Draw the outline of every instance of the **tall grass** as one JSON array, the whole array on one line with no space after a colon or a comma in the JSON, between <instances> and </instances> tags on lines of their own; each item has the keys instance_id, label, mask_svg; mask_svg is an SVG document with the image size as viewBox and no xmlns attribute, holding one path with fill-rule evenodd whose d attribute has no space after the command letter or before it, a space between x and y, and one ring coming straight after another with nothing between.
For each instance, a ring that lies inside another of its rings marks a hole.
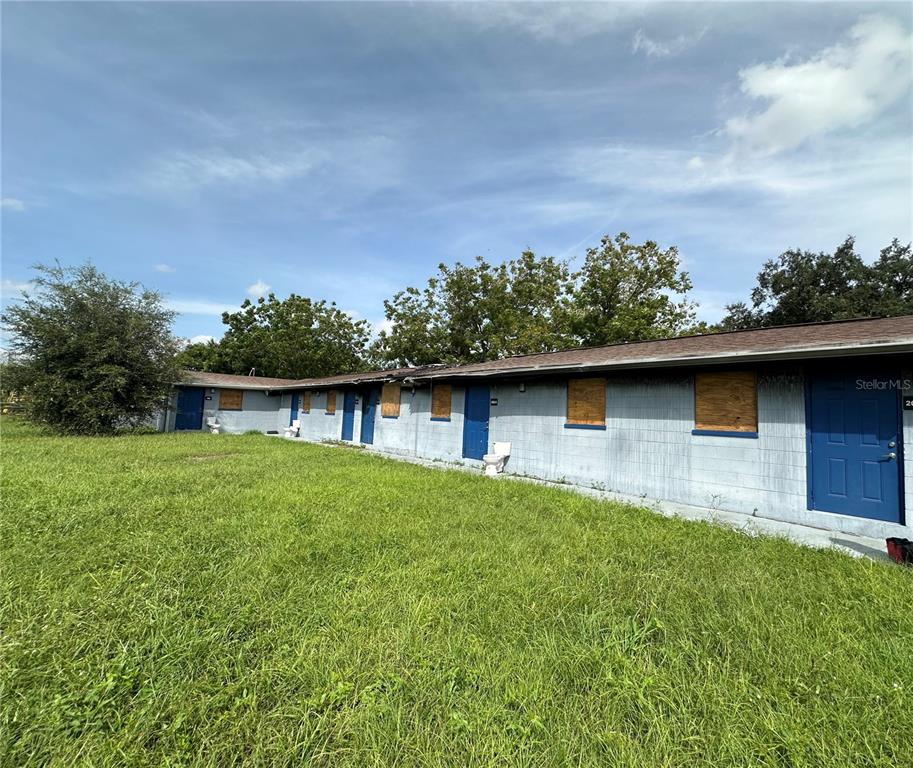
<instances>
[{"instance_id":1,"label":"tall grass","mask_svg":"<svg viewBox=\"0 0 913 768\"><path fill-rule=\"evenodd\" d=\"M659 516L559 490L402 464L360 451L296 444L260 436L160 435L111 438L56 438L5 422L2 444L2 649L0 655L0 762L4 765L585 766L910 765L913 758L913 580L910 570Z\"/></svg>"}]
</instances>

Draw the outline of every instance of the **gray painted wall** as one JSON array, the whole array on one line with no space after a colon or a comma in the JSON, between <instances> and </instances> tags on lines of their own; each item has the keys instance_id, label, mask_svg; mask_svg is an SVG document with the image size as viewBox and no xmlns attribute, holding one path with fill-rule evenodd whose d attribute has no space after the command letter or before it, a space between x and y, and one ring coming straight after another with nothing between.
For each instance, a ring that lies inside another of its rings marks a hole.
<instances>
[{"instance_id":1,"label":"gray painted wall","mask_svg":"<svg viewBox=\"0 0 913 768\"><path fill-rule=\"evenodd\" d=\"M422 458L449 461L462 461L462 444L464 389L455 385L452 390L451 421L431 421L431 388L423 387L414 389L403 387L401 391L401 409L399 418L382 418L378 415L375 426L374 449L396 454L416 456Z\"/></svg>"},{"instance_id":2,"label":"gray painted wall","mask_svg":"<svg viewBox=\"0 0 913 768\"><path fill-rule=\"evenodd\" d=\"M280 406L281 396L277 394L269 395L262 391L248 390L242 392L242 410L218 410L219 392L213 393L207 389L207 395L211 395L212 400L204 401L204 430L208 418L215 417L219 423L222 431L226 433L242 433L248 431L256 431L265 432L277 429L277 413Z\"/></svg>"},{"instance_id":3,"label":"gray painted wall","mask_svg":"<svg viewBox=\"0 0 913 768\"><path fill-rule=\"evenodd\" d=\"M341 432L343 401L343 391L337 391L336 402L336 411L334 415L326 414L327 390L317 392L311 392L310 413L299 412L299 418L301 422L300 437L308 440L317 441L337 440L341 439ZM355 431L356 438L359 432ZM360 409L356 406L356 412Z\"/></svg>"},{"instance_id":4,"label":"gray painted wall","mask_svg":"<svg viewBox=\"0 0 913 768\"><path fill-rule=\"evenodd\" d=\"M512 442L512 454L508 466L510 472L585 485L634 496L640 495L708 507L751 513L762 508L796 514L806 505L804 390L801 376L760 376L758 385L759 439L693 435L693 388L691 376L669 376L659 377L636 376L613 378L607 382L605 431L566 428L566 386L530 384L524 394L516 386L500 385L491 391L500 403L492 408L491 439ZM537 411L545 416L531 421L529 415Z\"/></svg>"},{"instance_id":5,"label":"gray painted wall","mask_svg":"<svg viewBox=\"0 0 913 768\"><path fill-rule=\"evenodd\" d=\"M910 534L910 528L807 509L806 441L804 377L798 368L758 375L758 439L694 435L693 378L688 374L632 375L611 377L607 382L606 430L566 428L566 383L527 383L523 393L515 382L491 384L491 396L499 402L491 408L489 442L511 442L512 450L505 472L559 482L566 482L624 494L745 513L873 536ZM479 465L462 457L464 388L454 385L451 422L430 421L430 389L402 389L400 418L377 419L373 449L387 453ZM913 488L913 412L904 413L906 488ZM907 520L913 508L913 494L906 493Z\"/></svg>"},{"instance_id":6,"label":"gray painted wall","mask_svg":"<svg viewBox=\"0 0 913 768\"><path fill-rule=\"evenodd\" d=\"M203 388L209 400L204 400L202 431L208 431L207 419L215 417L219 424L223 433L241 433L249 431L269 432L282 429L277 426L281 422L280 407L285 397L278 394L268 395L263 391L244 390L242 397L242 410L218 410L219 398L219 389ZM165 412L158 417L157 422L159 430L168 432L174 431L177 406L177 391L175 391ZM285 410L285 421L282 428L288 424L290 398Z\"/></svg>"},{"instance_id":7,"label":"gray painted wall","mask_svg":"<svg viewBox=\"0 0 913 768\"><path fill-rule=\"evenodd\" d=\"M757 515L871 536L911 535L911 528L807 509L805 397L804 376L798 367L758 375L758 439L694 435L693 379L690 374L671 373L618 375L607 379L605 430L566 428L566 383L527 382L522 392L518 383L491 383L491 395L499 403L490 410L489 442L511 442L512 450L505 472L559 482L566 482L624 494ZM481 462L461 458L465 388L454 384L450 421L431 421L431 389L402 387L399 418L382 418L378 405L372 449L385 453L481 466ZM284 430L289 420L292 393L270 396L250 391L244 393L243 412L207 410L203 416L216 415L226 432ZM327 392L311 393L311 413L299 413L302 439L314 441L341 440L344 390L337 390L336 414L325 414ZM913 411L903 412L905 488L913 490ZM358 392L352 441L359 444L363 393ZM913 520L913 492L905 496L906 520ZM206 405L218 403L217 394Z\"/></svg>"}]
</instances>

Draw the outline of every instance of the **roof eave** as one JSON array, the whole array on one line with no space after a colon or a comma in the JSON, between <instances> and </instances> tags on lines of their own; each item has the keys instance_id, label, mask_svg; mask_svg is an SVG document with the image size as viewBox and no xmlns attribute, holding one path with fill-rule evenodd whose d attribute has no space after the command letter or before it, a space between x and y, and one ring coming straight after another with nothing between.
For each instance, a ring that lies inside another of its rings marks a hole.
<instances>
[{"instance_id":1,"label":"roof eave","mask_svg":"<svg viewBox=\"0 0 913 768\"><path fill-rule=\"evenodd\" d=\"M460 372L454 369L413 377L417 380L431 380L435 378L486 378L510 376L528 376L533 374L569 372L623 370L679 367L691 367L699 365L725 365L735 363L745 363L825 358L830 357L854 357L874 355L913 353L913 340L861 346L836 345L825 347L800 348L762 352L737 352L714 355L706 355L670 358L654 358L628 361L529 366L530 367L499 368L488 371L474 371Z\"/></svg>"}]
</instances>

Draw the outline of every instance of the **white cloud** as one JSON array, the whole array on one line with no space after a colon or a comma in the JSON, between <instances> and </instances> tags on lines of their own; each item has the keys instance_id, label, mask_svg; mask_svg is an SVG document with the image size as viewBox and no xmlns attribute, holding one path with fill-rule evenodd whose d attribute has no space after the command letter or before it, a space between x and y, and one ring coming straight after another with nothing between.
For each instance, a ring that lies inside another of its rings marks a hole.
<instances>
[{"instance_id":1,"label":"white cloud","mask_svg":"<svg viewBox=\"0 0 913 768\"><path fill-rule=\"evenodd\" d=\"M909 185L913 148L907 138L898 137L868 138L865 142L866 152L860 151L859 141L849 137L832 137L798 156L793 153L780 157L735 155L726 151L697 156L686 150L624 145L578 149L563 158L563 172L570 178L602 188L679 195L727 189L753 190L791 198L810 194L821 195L837 190L865 189L881 187L893 194ZM571 211L576 205L573 200L564 200L563 205ZM911 194L908 188L902 197L909 200Z\"/></svg>"},{"instance_id":2,"label":"white cloud","mask_svg":"<svg viewBox=\"0 0 913 768\"><path fill-rule=\"evenodd\" d=\"M8 210L20 212L26 210L26 205L22 200L11 197L5 197L0 200L0 208Z\"/></svg>"},{"instance_id":3,"label":"white cloud","mask_svg":"<svg viewBox=\"0 0 913 768\"><path fill-rule=\"evenodd\" d=\"M638 29L635 33L632 40L632 53L642 52L649 58L666 58L678 55L697 44L709 30L706 26L698 32L692 35L681 34L674 38L667 40L659 40L649 37L642 29Z\"/></svg>"},{"instance_id":4,"label":"white cloud","mask_svg":"<svg viewBox=\"0 0 913 768\"><path fill-rule=\"evenodd\" d=\"M192 337L188 340L190 344L207 343L215 340L212 335L200 334Z\"/></svg>"},{"instance_id":5,"label":"white cloud","mask_svg":"<svg viewBox=\"0 0 913 768\"><path fill-rule=\"evenodd\" d=\"M154 266L155 271L162 273L171 273L176 271L174 267L163 263L161 263Z\"/></svg>"},{"instance_id":6,"label":"white cloud","mask_svg":"<svg viewBox=\"0 0 913 768\"><path fill-rule=\"evenodd\" d=\"M847 40L824 49L806 60L793 62L783 59L757 65L740 71L741 89L749 98L766 100L769 104L763 111L728 119L724 131L733 141L738 151L772 154L797 147L809 139L842 129L858 127L869 123L904 94L909 94L913 72L911 68L911 35L898 21L880 16L866 16L851 28Z\"/></svg>"},{"instance_id":7,"label":"white cloud","mask_svg":"<svg viewBox=\"0 0 913 768\"><path fill-rule=\"evenodd\" d=\"M167 299L166 304L169 309L181 314L221 316L223 312L234 312L239 307L228 304L202 299Z\"/></svg>"},{"instance_id":8,"label":"white cloud","mask_svg":"<svg viewBox=\"0 0 913 768\"><path fill-rule=\"evenodd\" d=\"M318 164L318 152L307 149L274 153L234 154L221 150L210 150L199 152L177 151L158 157L143 174L143 185L152 189L184 192L217 184L240 185L256 182L280 182L305 175Z\"/></svg>"},{"instance_id":9,"label":"white cloud","mask_svg":"<svg viewBox=\"0 0 913 768\"><path fill-rule=\"evenodd\" d=\"M382 331L388 334L392 332L395 323L391 320L385 319L380 321L373 324L373 330L375 335L379 335L381 331Z\"/></svg>"},{"instance_id":10,"label":"white cloud","mask_svg":"<svg viewBox=\"0 0 913 768\"><path fill-rule=\"evenodd\" d=\"M267 294L272 287L261 279L259 279L253 284L247 287L247 292L251 297L258 298Z\"/></svg>"},{"instance_id":11,"label":"white cloud","mask_svg":"<svg viewBox=\"0 0 913 768\"><path fill-rule=\"evenodd\" d=\"M4 298L19 298L23 291L31 291L35 287L33 283L24 281L17 281L9 279L3 279L0 283L0 295Z\"/></svg>"},{"instance_id":12,"label":"white cloud","mask_svg":"<svg viewBox=\"0 0 913 768\"><path fill-rule=\"evenodd\" d=\"M525 3L521 2L464 2L445 5L452 12L486 29L496 27L508 27L524 33L536 39L551 42L570 43L583 38L600 34L628 18L643 16L647 9L645 5L636 3L576 2Z\"/></svg>"}]
</instances>

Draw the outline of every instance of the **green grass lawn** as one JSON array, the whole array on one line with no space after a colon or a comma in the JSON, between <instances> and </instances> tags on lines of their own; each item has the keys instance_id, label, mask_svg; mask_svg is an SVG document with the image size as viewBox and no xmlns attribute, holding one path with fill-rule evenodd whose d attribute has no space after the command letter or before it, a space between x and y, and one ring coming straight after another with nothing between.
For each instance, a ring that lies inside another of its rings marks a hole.
<instances>
[{"instance_id":1,"label":"green grass lawn","mask_svg":"<svg viewBox=\"0 0 913 768\"><path fill-rule=\"evenodd\" d=\"M362 451L292 443L262 436L162 435L56 439L7 420L2 435L2 649L0 653L0 765L587 766L911 765L913 759L913 571L674 519L553 489L385 460Z\"/></svg>"}]
</instances>

